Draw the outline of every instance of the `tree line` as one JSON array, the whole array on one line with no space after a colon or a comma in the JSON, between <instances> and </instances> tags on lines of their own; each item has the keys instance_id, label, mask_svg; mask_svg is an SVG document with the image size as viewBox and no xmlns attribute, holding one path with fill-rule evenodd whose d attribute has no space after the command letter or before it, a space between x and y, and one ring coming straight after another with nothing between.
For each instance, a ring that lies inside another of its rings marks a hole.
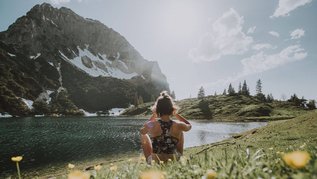
<instances>
[{"instance_id":1,"label":"tree line","mask_svg":"<svg viewBox=\"0 0 317 179\"><path fill-rule=\"evenodd\" d=\"M224 90L222 94L224 96L234 96L238 95L251 96L249 88L247 84L246 80L244 80L242 86L240 81L237 92L232 85L231 83L229 84L228 89L224 89ZM301 99L297 97L298 96L294 93L287 101L288 102L295 106L304 108L309 109L316 109L316 101L314 100L308 100L303 97ZM256 83L256 92L255 96L258 100L262 102L271 103L275 101L274 97L273 97L272 93L270 93L266 95L262 92L262 83L261 79L258 79ZM198 91L197 98L200 99L204 99L205 97L205 91L203 87L201 87ZM218 96L216 92L215 92L214 96Z\"/></svg>"}]
</instances>

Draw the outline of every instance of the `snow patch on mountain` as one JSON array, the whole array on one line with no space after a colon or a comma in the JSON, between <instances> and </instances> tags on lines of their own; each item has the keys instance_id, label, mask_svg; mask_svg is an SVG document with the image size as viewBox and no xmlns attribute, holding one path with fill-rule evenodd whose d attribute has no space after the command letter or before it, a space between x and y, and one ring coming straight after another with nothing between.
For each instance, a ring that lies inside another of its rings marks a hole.
<instances>
[{"instance_id":1,"label":"snow patch on mountain","mask_svg":"<svg viewBox=\"0 0 317 179\"><path fill-rule=\"evenodd\" d=\"M55 91L47 90L41 93L40 94L37 99L38 100L42 100L46 102L48 105L51 101L51 97L49 96Z\"/></svg>"},{"instance_id":2,"label":"snow patch on mountain","mask_svg":"<svg viewBox=\"0 0 317 179\"><path fill-rule=\"evenodd\" d=\"M34 60L38 58L41 54L42 53L37 53L37 55L35 56L30 56L30 59L34 59Z\"/></svg>"},{"instance_id":3,"label":"snow patch on mountain","mask_svg":"<svg viewBox=\"0 0 317 179\"><path fill-rule=\"evenodd\" d=\"M51 66L55 67L53 62L48 62Z\"/></svg>"},{"instance_id":4,"label":"snow patch on mountain","mask_svg":"<svg viewBox=\"0 0 317 179\"><path fill-rule=\"evenodd\" d=\"M60 84L60 87L62 87L62 81L61 68L61 63L58 63L56 68L58 72L59 76L59 79L58 80Z\"/></svg>"},{"instance_id":5,"label":"snow patch on mountain","mask_svg":"<svg viewBox=\"0 0 317 179\"><path fill-rule=\"evenodd\" d=\"M30 110L34 108L33 107L32 104L33 106L33 101L31 100L26 99L22 98L21 97L22 100Z\"/></svg>"},{"instance_id":6,"label":"snow patch on mountain","mask_svg":"<svg viewBox=\"0 0 317 179\"><path fill-rule=\"evenodd\" d=\"M17 55L13 54L12 54L8 52L7 54L12 57L15 57Z\"/></svg>"},{"instance_id":7,"label":"snow patch on mountain","mask_svg":"<svg viewBox=\"0 0 317 179\"><path fill-rule=\"evenodd\" d=\"M113 108L109 110L109 116L118 116L122 114L122 112L126 109L124 108Z\"/></svg>"},{"instance_id":8,"label":"snow patch on mountain","mask_svg":"<svg viewBox=\"0 0 317 179\"><path fill-rule=\"evenodd\" d=\"M6 112L2 112L4 113L0 113L0 118L8 118L13 117L13 116Z\"/></svg>"},{"instance_id":9,"label":"snow patch on mountain","mask_svg":"<svg viewBox=\"0 0 317 179\"><path fill-rule=\"evenodd\" d=\"M59 52L63 59L80 69L86 73L93 77L103 76L104 77L112 77L120 79L130 79L136 76L138 76L138 74L134 72L132 73L128 73L128 67L125 62L119 59L121 53L117 53L117 56L114 61L109 60L105 54L98 54L97 56L92 53L88 50L88 46L87 44L85 49L80 49L82 48L78 47L77 48L80 54L75 56L77 57L70 59L60 51Z\"/></svg>"},{"instance_id":10,"label":"snow patch on mountain","mask_svg":"<svg viewBox=\"0 0 317 179\"><path fill-rule=\"evenodd\" d=\"M84 110L85 109L80 109L80 112L81 110L84 114L84 116L89 117L93 117L97 116L97 113L90 113Z\"/></svg>"}]
</instances>

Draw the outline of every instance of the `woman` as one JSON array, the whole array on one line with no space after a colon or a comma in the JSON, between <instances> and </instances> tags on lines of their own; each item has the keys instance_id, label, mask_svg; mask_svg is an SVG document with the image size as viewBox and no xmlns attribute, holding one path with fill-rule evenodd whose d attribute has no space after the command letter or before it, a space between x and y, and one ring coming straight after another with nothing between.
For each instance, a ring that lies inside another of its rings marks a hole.
<instances>
[{"instance_id":1,"label":"woman","mask_svg":"<svg viewBox=\"0 0 317 179\"><path fill-rule=\"evenodd\" d=\"M177 109L173 102L173 100L166 91L163 91L158 98L155 103L152 109L153 113L150 119L144 125L141 129L141 141L144 154L147 161L149 164L153 159L157 162L162 161L166 162L169 159L173 160L178 159L183 153L183 147L184 141L183 132L191 130L191 124L184 118L176 113ZM170 120L173 114L177 120ZM156 120L157 116L160 119Z\"/></svg>"}]
</instances>

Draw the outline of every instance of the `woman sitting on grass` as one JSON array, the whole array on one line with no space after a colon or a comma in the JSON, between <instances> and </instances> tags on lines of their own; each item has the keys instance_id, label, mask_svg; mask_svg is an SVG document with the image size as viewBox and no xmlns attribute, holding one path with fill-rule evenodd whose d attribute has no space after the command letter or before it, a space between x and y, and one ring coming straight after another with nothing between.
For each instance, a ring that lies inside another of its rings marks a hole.
<instances>
[{"instance_id":1,"label":"woman sitting on grass","mask_svg":"<svg viewBox=\"0 0 317 179\"><path fill-rule=\"evenodd\" d=\"M184 140L183 131L189 131L192 127L190 123L184 118L176 113L177 109L173 102L173 100L166 91L163 91L158 98L155 103L152 109L153 113L151 117L144 125L141 129L141 139L142 147L146 160L150 164L154 160L157 162L162 161L166 162L169 159L174 160L178 160L183 153L183 148ZM178 121L170 119L173 114ZM157 120L157 116L159 119Z\"/></svg>"}]
</instances>

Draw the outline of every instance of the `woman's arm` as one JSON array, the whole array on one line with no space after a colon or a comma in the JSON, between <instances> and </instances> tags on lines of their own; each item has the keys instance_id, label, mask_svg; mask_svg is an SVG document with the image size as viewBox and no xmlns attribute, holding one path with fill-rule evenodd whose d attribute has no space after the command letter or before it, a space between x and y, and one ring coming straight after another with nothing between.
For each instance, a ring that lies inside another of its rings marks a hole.
<instances>
[{"instance_id":1,"label":"woman's arm","mask_svg":"<svg viewBox=\"0 0 317 179\"><path fill-rule=\"evenodd\" d=\"M189 121L188 121L183 117L177 113L174 114L174 115L179 121L183 122L180 126L183 131L189 131L190 130L192 126Z\"/></svg>"}]
</instances>

